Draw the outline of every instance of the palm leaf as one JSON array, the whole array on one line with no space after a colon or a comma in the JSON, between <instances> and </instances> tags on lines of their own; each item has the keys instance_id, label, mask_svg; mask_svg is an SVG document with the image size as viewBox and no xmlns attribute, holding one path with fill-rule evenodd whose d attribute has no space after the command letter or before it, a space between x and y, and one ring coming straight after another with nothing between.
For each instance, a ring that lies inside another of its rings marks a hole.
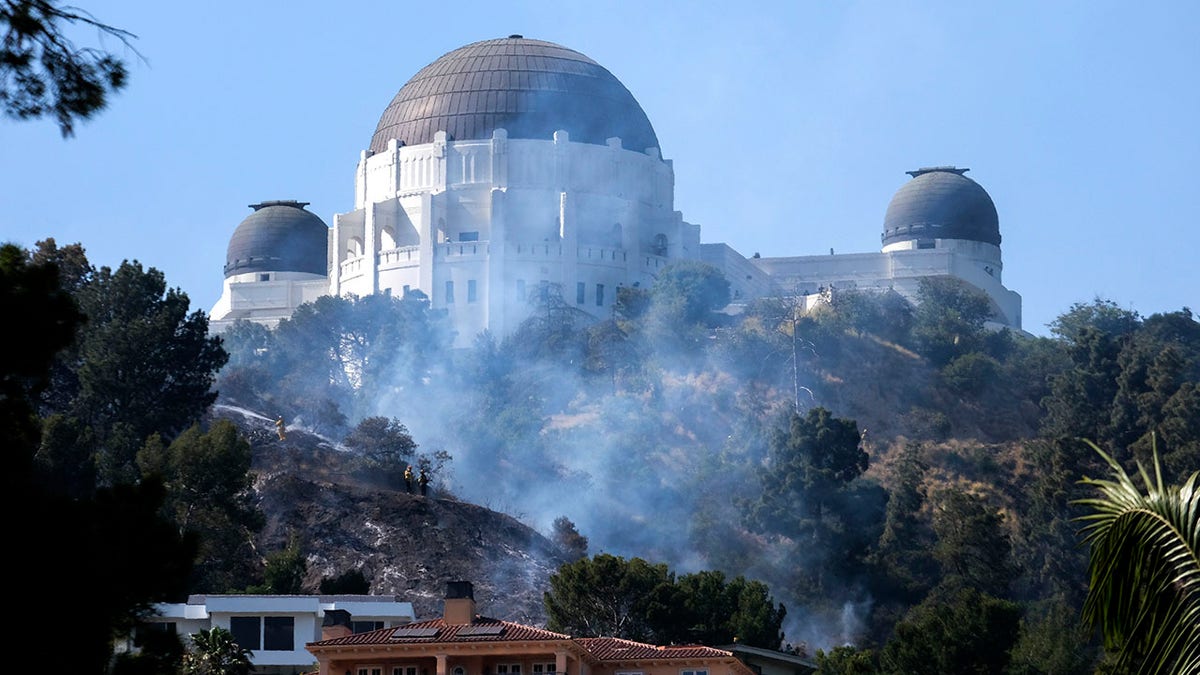
<instances>
[{"instance_id":1,"label":"palm leaf","mask_svg":"<svg viewBox=\"0 0 1200 675\"><path fill-rule=\"evenodd\" d=\"M1106 648L1116 654L1120 665L1133 668L1140 674L1200 675L1200 492L1197 488L1200 472L1193 473L1181 487L1164 486L1156 448L1153 453L1153 477L1139 461L1136 468L1141 487L1113 458L1089 441L1088 443L1111 467L1111 480L1084 478L1081 482L1096 488L1097 496L1073 502L1088 509L1089 513L1076 519L1085 524L1079 533L1090 548L1089 591L1082 614L1086 625L1101 632Z\"/></svg>"}]
</instances>

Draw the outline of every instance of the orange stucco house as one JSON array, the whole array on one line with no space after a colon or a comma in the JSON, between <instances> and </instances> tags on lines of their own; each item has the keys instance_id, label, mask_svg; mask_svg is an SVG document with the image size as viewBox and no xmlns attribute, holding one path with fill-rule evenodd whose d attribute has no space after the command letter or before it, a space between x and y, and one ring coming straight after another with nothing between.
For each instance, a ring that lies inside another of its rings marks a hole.
<instances>
[{"instance_id":1,"label":"orange stucco house","mask_svg":"<svg viewBox=\"0 0 1200 675\"><path fill-rule=\"evenodd\" d=\"M538 628L477 615L470 582L451 582L448 586L443 618L355 634L351 633L348 614L327 613L321 640L305 645L318 662L319 675L757 675L729 651L703 646L657 646L613 638L576 638Z\"/></svg>"}]
</instances>

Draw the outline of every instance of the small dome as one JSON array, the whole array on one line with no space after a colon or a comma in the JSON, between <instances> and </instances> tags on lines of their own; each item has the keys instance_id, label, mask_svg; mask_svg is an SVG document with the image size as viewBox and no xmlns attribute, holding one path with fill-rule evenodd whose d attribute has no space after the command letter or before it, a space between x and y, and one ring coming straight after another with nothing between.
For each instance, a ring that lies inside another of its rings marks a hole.
<instances>
[{"instance_id":1,"label":"small dome","mask_svg":"<svg viewBox=\"0 0 1200 675\"><path fill-rule=\"evenodd\" d=\"M583 54L553 43L513 35L505 38L476 42L447 53L418 72L402 87L382 114L369 148L372 153L383 151L392 138L411 146L433 142L435 132L445 131L452 140L480 140L490 138L494 130L504 128L510 138L550 140L557 130L567 130L571 141L603 145L610 137L620 137L624 148L640 152L659 143L645 112L625 86L610 72Z\"/></svg>"},{"instance_id":2,"label":"small dome","mask_svg":"<svg viewBox=\"0 0 1200 675\"><path fill-rule=\"evenodd\" d=\"M884 221L883 245L918 239L960 239L1000 245L1001 240L997 211L991 198L981 186L963 174L970 169L950 167L932 167L906 172L914 178L896 192L887 208Z\"/></svg>"},{"instance_id":3,"label":"small dome","mask_svg":"<svg viewBox=\"0 0 1200 675\"><path fill-rule=\"evenodd\" d=\"M284 200L263 202L249 206L256 210L240 223L231 238L227 251L227 261L224 269L226 277L251 272L300 272L327 275L327 248L328 228L319 217L303 208L309 203Z\"/></svg>"}]
</instances>

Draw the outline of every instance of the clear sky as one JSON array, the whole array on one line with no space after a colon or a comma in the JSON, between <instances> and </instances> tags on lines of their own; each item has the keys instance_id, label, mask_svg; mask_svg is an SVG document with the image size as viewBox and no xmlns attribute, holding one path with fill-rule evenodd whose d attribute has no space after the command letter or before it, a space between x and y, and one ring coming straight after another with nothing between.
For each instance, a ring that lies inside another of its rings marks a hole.
<instances>
[{"instance_id":1,"label":"clear sky","mask_svg":"<svg viewBox=\"0 0 1200 675\"><path fill-rule=\"evenodd\" d=\"M815 2L597 2L409 2L247 1L173 2L77 0L100 19L137 34L129 84L102 113L64 141L52 121L18 122L0 118L0 239L30 246L44 237L83 244L94 264L115 266L127 258L164 270L169 283L188 292L194 307L208 311L220 295L226 245L254 201L298 198L328 223L352 207L354 166L394 93L421 67L460 45L516 33L559 43L595 59L622 80L645 109L676 172L676 208L702 228L702 242L726 242L745 255L777 256L877 251L887 202L915 168L933 165L961 166L991 194L1000 215L1005 285L1023 295L1025 328L1036 334L1073 303L1105 298L1146 315L1200 305L1200 278L1195 265L1200 243L1200 2Z\"/></svg>"}]
</instances>

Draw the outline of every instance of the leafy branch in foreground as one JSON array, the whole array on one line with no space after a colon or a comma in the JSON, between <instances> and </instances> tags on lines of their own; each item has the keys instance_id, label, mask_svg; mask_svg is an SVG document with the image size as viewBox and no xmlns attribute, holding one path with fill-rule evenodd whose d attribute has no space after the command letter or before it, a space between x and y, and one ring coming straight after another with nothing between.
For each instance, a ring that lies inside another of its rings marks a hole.
<instances>
[{"instance_id":1,"label":"leafy branch in foreground","mask_svg":"<svg viewBox=\"0 0 1200 675\"><path fill-rule=\"evenodd\" d=\"M1082 612L1085 623L1091 628L1100 628L1106 648L1116 656L1119 665L1139 674L1166 673L1189 675L1200 673L1200 494L1197 490L1200 472L1194 472L1181 487L1164 486L1157 450L1153 451L1154 479L1140 462L1136 464L1145 492L1116 460L1089 441L1089 445L1112 467L1112 480L1083 479L1082 483L1094 487L1100 495L1074 502L1091 511L1078 519L1086 524L1080 532L1085 544L1090 545L1089 592Z\"/></svg>"},{"instance_id":2,"label":"leafy branch in foreground","mask_svg":"<svg viewBox=\"0 0 1200 675\"><path fill-rule=\"evenodd\" d=\"M7 116L23 120L53 115L64 137L72 137L76 119L87 119L106 106L108 93L122 89L127 81L127 70L122 60L102 49L91 47L78 48L63 32L68 27L77 25L96 29L100 34L120 41L125 48L141 58L130 42L137 37L128 31L103 23L84 10L69 6L59 6L54 0L0 0L0 105Z\"/></svg>"}]
</instances>

